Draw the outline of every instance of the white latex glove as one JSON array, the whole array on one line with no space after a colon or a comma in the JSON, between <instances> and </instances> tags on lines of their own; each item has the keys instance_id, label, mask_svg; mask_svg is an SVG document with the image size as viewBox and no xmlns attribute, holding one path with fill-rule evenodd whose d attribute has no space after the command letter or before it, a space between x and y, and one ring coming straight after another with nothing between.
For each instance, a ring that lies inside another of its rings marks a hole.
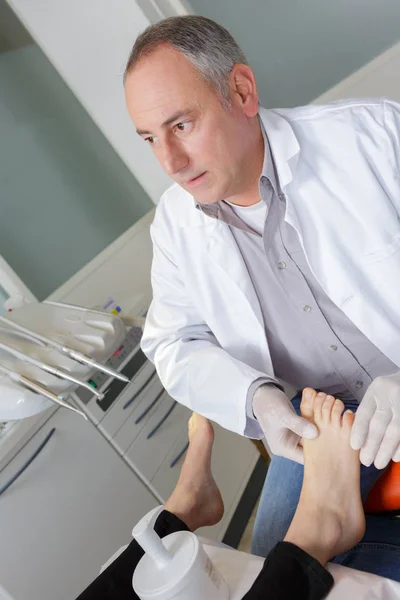
<instances>
[{"instance_id":1,"label":"white latex glove","mask_svg":"<svg viewBox=\"0 0 400 600\"><path fill-rule=\"evenodd\" d=\"M259 387L254 394L252 406L254 414L258 421L263 431L268 444L272 452L277 455L290 459L302 464L304 463L303 450L299 443L302 437L312 439L318 437L318 431L316 427L307 420L297 415L289 399L284 392L272 384L264 384Z\"/></svg>"},{"instance_id":2,"label":"white latex glove","mask_svg":"<svg viewBox=\"0 0 400 600\"><path fill-rule=\"evenodd\" d=\"M366 466L370 466L373 462L378 469L384 469L391 460L400 463L400 372L392 375L377 377L369 386L357 411L351 434L351 446L356 450L361 449L360 462Z\"/></svg>"}]
</instances>

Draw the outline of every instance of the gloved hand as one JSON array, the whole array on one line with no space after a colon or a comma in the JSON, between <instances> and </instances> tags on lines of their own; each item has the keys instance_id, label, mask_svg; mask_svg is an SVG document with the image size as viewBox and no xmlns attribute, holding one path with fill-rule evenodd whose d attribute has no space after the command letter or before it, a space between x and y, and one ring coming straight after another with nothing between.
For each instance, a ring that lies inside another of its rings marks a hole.
<instances>
[{"instance_id":1,"label":"gloved hand","mask_svg":"<svg viewBox=\"0 0 400 600\"><path fill-rule=\"evenodd\" d=\"M400 372L391 375L377 377L369 386L359 406L351 432L351 446L356 450L361 449L360 460L365 466L370 466L373 462L378 469L384 469L391 460L400 463Z\"/></svg>"},{"instance_id":2,"label":"gloved hand","mask_svg":"<svg viewBox=\"0 0 400 600\"><path fill-rule=\"evenodd\" d=\"M304 464L303 451L302 447L298 445L302 437L312 439L318 437L318 431L316 427L307 420L297 415L289 399L284 392L272 384L264 384L259 387L254 394L252 406L253 412L259 423L263 431L268 444L273 453L295 461Z\"/></svg>"}]
</instances>

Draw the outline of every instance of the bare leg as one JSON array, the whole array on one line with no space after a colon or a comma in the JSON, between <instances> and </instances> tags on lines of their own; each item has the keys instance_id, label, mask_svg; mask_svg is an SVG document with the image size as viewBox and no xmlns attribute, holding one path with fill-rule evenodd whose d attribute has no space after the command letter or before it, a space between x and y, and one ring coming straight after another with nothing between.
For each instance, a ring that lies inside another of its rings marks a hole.
<instances>
[{"instance_id":1,"label":"bare leg","mask_svg":"<svg viewBox=\"0 0 400 600\"><path fill-rule=\"evenodd\" d=\"M344 406L341 401L322 393L318 394L310 388L303 390L301 409L302 416L315 423L320 431L319 437L313 440L303 440L304 456L304 479L298 507L285 540L297 545L324 565L332 557L351 548L360 541L365 531L365 518L360 495L360 469L359 452L352 449L350 445L350 434L355 415L350 411L346 411L342 417Z\"/></svg>"},{"instance_id":2,"label":"bare leg","mask_svg":"<svg viewBox=\"0 0 400 600\"><path fill-rule=\"evenodd\" d=\"M223 515L224 507L221 495L212 475L211 468L211 457L214 438L214 431L210 421L194 413L189 422L189 439L190 443L177 485L165 505L165 509L179 517L188 527L192 531L203 526L210 526L219 522Z\"/></svg>"}]
</instances>

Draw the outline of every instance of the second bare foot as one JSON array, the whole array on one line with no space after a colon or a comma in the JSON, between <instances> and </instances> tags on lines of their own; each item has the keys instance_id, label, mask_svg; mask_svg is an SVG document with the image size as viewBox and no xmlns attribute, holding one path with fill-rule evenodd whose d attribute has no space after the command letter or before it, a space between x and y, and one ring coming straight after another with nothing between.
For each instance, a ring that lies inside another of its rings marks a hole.
<instances>
[{"instance_id":1,"label":"second bare foot","mask_svg":"<svg viewBox=\"0 0 400 600\"><path fill-rule=\"evenodd\" d=\"M214 438L214 431L210 421L194 412L189 422L189 446L178 482L171 496L165 504L165 509L179 517L188 527L192 532L200 527L213 525L221 520L224 510L223 500L213 477L211 469L211 457Z\"/></svg>"}]
</instances>

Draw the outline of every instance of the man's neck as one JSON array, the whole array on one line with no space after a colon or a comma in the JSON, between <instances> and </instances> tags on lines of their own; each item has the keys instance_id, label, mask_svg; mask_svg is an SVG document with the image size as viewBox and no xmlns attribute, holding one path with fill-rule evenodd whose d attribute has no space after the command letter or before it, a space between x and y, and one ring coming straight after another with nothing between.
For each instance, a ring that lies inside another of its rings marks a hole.
<instances>
[{"instance_id":1,"label":"man's neck","mask_svg":"<svg viewBox=\"0 0 400 600\"><path fill-rule=\"evenodd\" d=\"M231 196L225 199L231 203L238 206L246 207L254 205L260 202L261 199L259 187L259 179L261 172L260 173L246 190L236 195Z\"/></svg>"},{"instance_id":2,"label":"man's neck","mask_svg":"<svg viewBox=\"0 0 400 600\"><path fill-rule=\"evenodd\" d=\"M265 152L264 141L260 125L258 124L257 146L256 146L252 163L254 169L250 180L246 186L246 188L237 194L226 198L227 201L238 206L248 207L259 203L261 199L259 185L259 180L263 170Z\"/></svg>"}]
</instances>

